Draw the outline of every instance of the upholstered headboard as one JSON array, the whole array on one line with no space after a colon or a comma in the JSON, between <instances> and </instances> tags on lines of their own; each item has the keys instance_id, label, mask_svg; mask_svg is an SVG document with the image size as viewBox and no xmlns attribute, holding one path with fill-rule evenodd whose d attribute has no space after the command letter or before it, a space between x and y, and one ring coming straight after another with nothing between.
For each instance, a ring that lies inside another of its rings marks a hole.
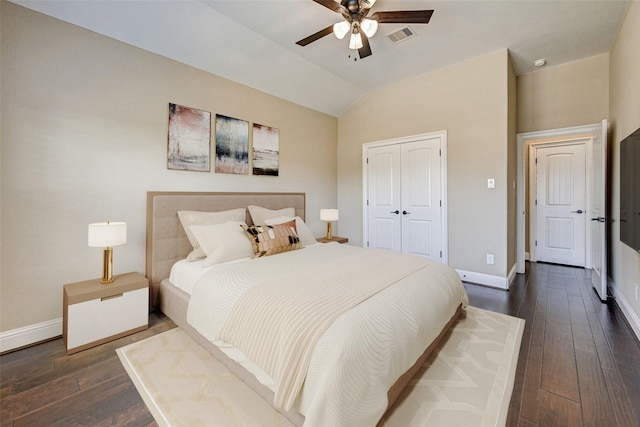
<instances>
[{"instance_id":1,"label":"upholstered headboard","mask_svg":"<svg viewBox=\"0 0 640 427\"><path fill-rule=\"evenodd\" d=\"M158 285L163 279L168 278L173 264L179 260L185 258L192 249L182 226L179 220L177 212L182 210L203 211L213 212L246 207L250 205L255 205L271 209L279 209L293 206L297 215L305 219L306 193L218 193L196 192L147 192L147 227L146 250L146 275L152 287ZM251 219L247 210L246 222L251 225Z\"/></svg>"}]
</instances>

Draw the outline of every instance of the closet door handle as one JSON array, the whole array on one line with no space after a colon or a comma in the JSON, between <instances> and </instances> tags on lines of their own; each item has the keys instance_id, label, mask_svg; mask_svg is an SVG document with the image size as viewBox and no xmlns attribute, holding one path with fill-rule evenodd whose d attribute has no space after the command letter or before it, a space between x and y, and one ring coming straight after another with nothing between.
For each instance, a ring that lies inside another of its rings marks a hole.
<instances>
[{"instance_id":1,"label":"closet door handle","mask_svg":"<svg viewBox=\"0 0 640 427\"><path fill-rule=\"evenodd\" d=\"M396 215L400 213L399 210L394 210L396 211L391 211L390 213L396 214Z\"/></svg>"},{"instance_id":2,"label":"closet door handle","mask_svg":"<svg viewBox=\"0 0 640 427\"><path fill-rule=\"evenodd\" d=\"M571 213L575 213L582 214L583 212L583 210L579 209L580 210L572 211L571 212Z\"/></svg>"},{"instance_id":3,"label":"closet door handle","mask_svg":"<svg viewBox=\"0 0 640 427\"><path fill-rule=\"evenodd\" d=\"M411 213L405 210L403 210L402 213L403 215L407 215Z\"/></svg>"}]
</instances>

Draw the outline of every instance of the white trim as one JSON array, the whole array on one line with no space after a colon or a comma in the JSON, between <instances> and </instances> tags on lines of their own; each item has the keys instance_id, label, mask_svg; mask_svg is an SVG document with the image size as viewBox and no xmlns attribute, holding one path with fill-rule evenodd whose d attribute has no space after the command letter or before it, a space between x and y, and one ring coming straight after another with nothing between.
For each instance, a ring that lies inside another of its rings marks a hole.
<instances>
[{"instance_id":1,"label":"white trim","mask_svg":"<svg viewBox=\"0 0 640 427\"><path fill-rule=\"evenodd\" d=\"M613 293L614 299L621 310L636 336L639 341L640 339L640 318L633 309L631 305L626 299L622 293L618 294L616 291L616 286L609 286Z\"/></svg>"},{"instance_id":2,"label":"white trim","mask_svg":"<svg viewBox=\"0 0 640 427\"><path fill-rule=\"evenodd\" d=\"M49 339L58 337L62 335L63 322L63 318L59 318L37 324L0 333L0 353L2 353Z\"/></svg>"},{"instance_id":3,"label":"white trim","mask_svg":"<svg viewBox=\"0 0 640 427\"><path fill-rule=\"evenodd\" d=\"M527 183L527 178L525 173L526 157L527 156L526 143L530 141L567 136L583 134L588 134L597 135L602 125L598 123L589 125L540 131L517 134L517 225L516 232L517 246L516 251L517 273L525 273L525 238L526 234L525 229L526 225L525 216L525 190Z\"/></svg>"},{"instance_id":4,"label":"white trim","mask_svg":"<svg viewBox=\"0 0 640 427\"><path fill-rule=\"evenodd\" d=\"M440 138L440 145L441 155L440 159L441 183L441 197L442 201L441 214L441 231L442 253L441 263L448 264L448 220L447 173L447 130L442 130L423 134L365 143L362 146L362 181L363 185L362 189L363 223L363 248L368 240L367 192L368 188L367 157L368 150L375 147L405 143L435 138Z\"/></svg>"},{"instance_id":5,"label":"white trim","mask_svg":"<svg viewBox=\"0 0 640 427\"><path fill-rule=\"evenodd\" d=\"M512 279L510 281L509 277L504 277L474 272L458 269L456 270L462 281L467 282L483 285L505 290L508 290ZM515 268L511 270L515 272ZM515 273L514 276L515 279Z\"/></svg>"}]
</instances>

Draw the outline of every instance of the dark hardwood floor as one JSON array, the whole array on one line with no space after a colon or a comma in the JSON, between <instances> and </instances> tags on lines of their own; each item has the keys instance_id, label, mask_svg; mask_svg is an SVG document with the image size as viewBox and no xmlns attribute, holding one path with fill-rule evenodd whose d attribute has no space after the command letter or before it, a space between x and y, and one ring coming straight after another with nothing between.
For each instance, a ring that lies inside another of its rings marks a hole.
<instances>
[{"instance_id":1,"label":"dark hardwood floor","mask_svg":"<svg viewBox=\"0 0 640 427\"><path fill-rule=\"evenodd\" d=\"M527 265L527 275L519 275L509 292L469 284L465 284L473 306L524 318L526 322L508 418L507 426L587 426L591 427L640 426L640 346L614 301L602 304L590 285L589 270L538 263ZM66 355L62 338L0 356L0 426L156 426L154 421L120 363L114 349L172 328L175 324L161 314L152 314L148 330L70 356Z\"/></svg>"}]
</instances>

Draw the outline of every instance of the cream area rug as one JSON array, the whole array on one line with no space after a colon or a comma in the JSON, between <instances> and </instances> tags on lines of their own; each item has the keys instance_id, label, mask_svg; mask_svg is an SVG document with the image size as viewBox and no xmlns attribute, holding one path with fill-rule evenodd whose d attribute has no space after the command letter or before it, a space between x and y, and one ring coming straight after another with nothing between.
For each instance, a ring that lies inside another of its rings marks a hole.
<instances>
[{"instance_id":1,"label":"cream area rug","mask_svg":"<svg viewBox=\"0 0 640 427\"><path fill-rule=\"evenodd\" d=\"M525 320L472 307L468 307L426 362L391 409L385 415L378 425L386 427L429 426L503 426L506 420ZM180 329L176 328L117 350L118 356L159 426L221 426L291 427L291 423Z\"/></svg>"}]
</instances>

